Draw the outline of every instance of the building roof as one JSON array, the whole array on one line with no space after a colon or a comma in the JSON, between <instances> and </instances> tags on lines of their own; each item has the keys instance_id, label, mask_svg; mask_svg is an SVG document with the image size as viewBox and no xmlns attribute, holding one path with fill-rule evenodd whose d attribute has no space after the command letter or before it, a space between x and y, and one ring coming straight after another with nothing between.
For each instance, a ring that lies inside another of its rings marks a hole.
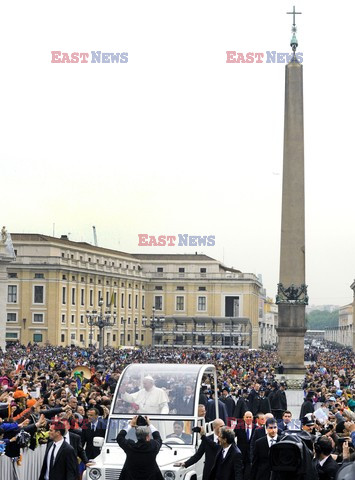
<instances>
[{"instance_id":1,"label":"building roof","mask_svg":"<svg viewBox=\"0 0 355 480\"><path fill-rule=\"evenodd\" d=\"M101 254L105 253L126 256L134 259L133 255L129 253L101 247L97 247L93 245L86 242L76 242L71 240L66 236L59 237L61 238L40 234L15 233L11 233L11 237L14 242L18 241L35 242L48 242L57 243L78 248L83 248L92 250L96 251Z\"/></svg>"},{"instance_id":2,"label":"building roof","mask_svg":"<svg viewBox=\"0 0 355 480\"><path fill-rule=\"evenodd\" d=\"M217 262L219 261L204 254L164 254L134 253L134 254L101 247L98 247L86 242L78 242L70 240L65 234L60 237L56 237L34 233L11 233L11 237L14 242L50 242L65 245L69 247L89 249L102 254L104 253L125 256L130 258L133 260L150 261L211 261ZM240 271L220 264L221 268L227 271L241 273Z\"/></svg>"},{"instance_id":3,"label":"building roof","mask_svg":"<svg viewBox=\"0 0 355 480\"><path fill-rule=\"evenodd\" d=\"M204 254L145 254L141 254L132 254L137 258L143 260L183 260L187 261L192 260L209 260L213 261L218 262L217 260Z\"/></svg>"}]
</instances>

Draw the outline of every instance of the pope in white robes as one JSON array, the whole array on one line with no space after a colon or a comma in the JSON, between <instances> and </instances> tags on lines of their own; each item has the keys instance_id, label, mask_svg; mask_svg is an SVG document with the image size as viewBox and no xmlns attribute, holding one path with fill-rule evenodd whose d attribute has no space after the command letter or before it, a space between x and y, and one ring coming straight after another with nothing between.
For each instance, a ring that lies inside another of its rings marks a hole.
<instances>
[{"instance_id":1,"label":"pope in white robes","mask_svg":"<svg viewBox=\"0 0 355 480\"><path fill-rule=\"evenodd\" d=\"M154 384L154 379L147 375L143 380L143 388L136 392L131 394L125 392L121 394L121 398L125 401L131 403L135 403L138 407L137 413L142 414L169 414L169 408L168 404L169 400L166 392L161 388L156 387Z\"/></svg>"}]
</instances>

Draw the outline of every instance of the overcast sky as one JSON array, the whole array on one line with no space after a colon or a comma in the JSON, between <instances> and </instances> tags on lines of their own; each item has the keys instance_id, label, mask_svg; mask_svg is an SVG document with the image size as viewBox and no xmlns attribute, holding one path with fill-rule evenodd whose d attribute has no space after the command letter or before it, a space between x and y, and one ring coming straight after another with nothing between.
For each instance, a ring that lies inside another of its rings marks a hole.
<instances>
[{"instance_id":1,"label":"overcast sky","mask_svg":"<svg viewBox=\"0 0 355 480\"><path fill-rule=\"evenodd\" d=\"M275 296L279 270L285 64L249 63L226 64L226 51L265 53L269 51L290 53L292 16L285 13L292 10L293 2L180 0L90 1L32 1L2 2L0 9L1 81L1 223L11 232L34 232L53 235L69 234L71 240L93 242L92 225L96 225L99 245L130 252L171 253L202 252L246 272L261 273L269 296ZM310 304L347 304L353 299L350 285L355 278L354 151L354 81L352 57L355 7L353 2L314 1L296 3L299 49L303 53L304 81L306 203L306 279L309 286ZM215 235L215 247L138 247L139 233L154 235ZM128 63L91 64L91 51L128 53ZM89 63L51 63L51 51L90 53Z\"/></svg>"}]
</instances>

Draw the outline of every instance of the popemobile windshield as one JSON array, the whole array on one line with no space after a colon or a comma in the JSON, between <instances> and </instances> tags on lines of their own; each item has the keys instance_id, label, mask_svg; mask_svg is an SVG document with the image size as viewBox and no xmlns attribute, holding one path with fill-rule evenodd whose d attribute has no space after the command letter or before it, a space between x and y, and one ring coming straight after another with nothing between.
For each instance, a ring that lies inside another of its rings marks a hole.
<instances>
[{"instance_id":1,"label":"popemobile windshield","mask_svg":"<svg viewBox=\"0 0 355 480\"><path fill-rule=\"evenodd\" d=\"M202 385L217 384L216 371L214 365L160 364L131 364L123 372L116 388L107 425L105 438L94 437L94 445L102 448L100 455L94 459L95 464L88 468L84 475L84 480L119 480L126 455L116 442L116 438L120 430L127 427L132 417L140 414L149 416L151 422L159 432L164 442L156 460L165 480L202 480L203 459L189 468L175 467L174 464L186 461L195 453L200 441L199 435L192 432L193 426L204 426L204 418L198 417L199 394ZM135 429L131 429L126 438L136 440ZM216 415L218 418L218 402L215 398Z\"/></svg>"}]
</instances>

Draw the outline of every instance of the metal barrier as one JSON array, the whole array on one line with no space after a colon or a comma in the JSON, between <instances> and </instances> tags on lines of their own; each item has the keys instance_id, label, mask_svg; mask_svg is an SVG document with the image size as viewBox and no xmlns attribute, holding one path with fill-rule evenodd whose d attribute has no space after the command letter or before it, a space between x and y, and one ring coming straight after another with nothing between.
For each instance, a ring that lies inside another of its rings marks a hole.
<instances>
[{"instance_id":1,"label":"metal barrier","mask_svg":"<svg viewBox=\"0 0 355 480\"><path fill-rule=\"evenodd\" d=\"M0 456L0 480L15 480L17 475L18 480L38 480L41 470L46 449L46 445L40 445L35 450L27 449L22 450L22 461L20 466L10 458L4 455Z\"/></svg>"}]
</instances>

